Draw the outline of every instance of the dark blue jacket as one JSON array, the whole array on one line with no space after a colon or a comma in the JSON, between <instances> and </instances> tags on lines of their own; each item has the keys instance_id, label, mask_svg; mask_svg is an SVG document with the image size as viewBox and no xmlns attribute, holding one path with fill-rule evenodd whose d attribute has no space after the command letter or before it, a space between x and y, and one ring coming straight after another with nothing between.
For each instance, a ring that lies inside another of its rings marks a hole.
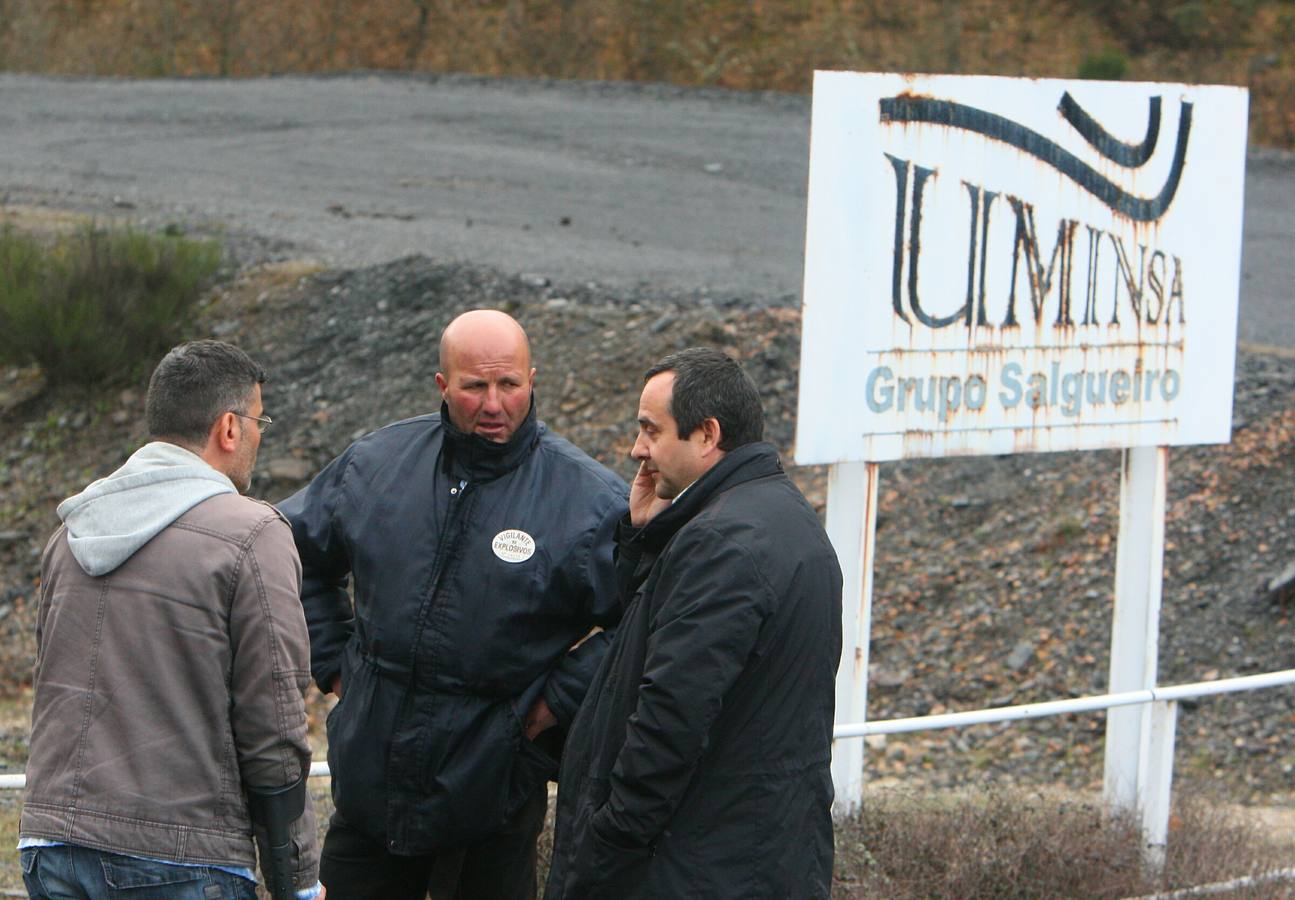
<instances>
[{"instance_id":1,"label":"dark blue jacket","mask_svg":"<svg viewBox=\"0 0 1295 900\"><path fill-rule=\"evenodd\" d=\"M555 835L545 900L657 898L827 899L833 862L831 748L835 675L840 655L842 578L837 558L814 511L785 474L771 444L757 443L734 449L640 530L623 523L618 536L618 566L628 607L564 748Z\"/></svg>"},{"instance_id":2,"label":"dark blue jacket","mask_svg":"<svg viewBox=\"0 0 1295 900\"><path fill-rule=\"evenodd\" d=\"M563 730L570 724L607 646L604 633L569 651L594 626L612 626L621 616L611 556L615 522L625 511L625 483L536 420L534 408L508 444L495 444L455 429L443 412L401 421L364 436L328 465L311 484L280 505L292 528L303 566L302 599L311 636L313 677L325 692L340 674L344 694L327 721L334 804L346 823L386 842L395 854L416 854L468 842L492 832L557 770L553 755L523 738L520 718L542 692ZM353 582L354 604L347 592L348 575Z\"/></svg>"}]
</instances>

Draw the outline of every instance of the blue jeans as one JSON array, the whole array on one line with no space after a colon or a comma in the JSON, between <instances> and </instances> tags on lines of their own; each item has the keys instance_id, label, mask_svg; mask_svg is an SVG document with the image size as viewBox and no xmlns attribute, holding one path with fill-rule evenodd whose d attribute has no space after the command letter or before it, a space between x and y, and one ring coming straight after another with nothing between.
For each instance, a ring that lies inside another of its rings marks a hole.
<instances>
[{"instance_id":1,"label":"blue jeans","mask_svg":"<svg viewBox=\"0 0 1295 900\"><path fill-rule=\"evenodd\" d=\"M50 847L33 847L20 850L24 882L32 900L217 900L256 900L255 885L247 879L213 868L174 865L68 845Z\"/></svg>"}]
</instances>

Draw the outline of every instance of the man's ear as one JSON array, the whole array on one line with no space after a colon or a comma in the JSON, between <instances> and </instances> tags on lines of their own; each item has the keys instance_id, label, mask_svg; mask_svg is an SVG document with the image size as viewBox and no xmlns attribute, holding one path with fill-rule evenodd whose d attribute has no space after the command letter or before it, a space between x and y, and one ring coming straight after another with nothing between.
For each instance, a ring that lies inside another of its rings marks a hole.
<instances>
[{"instance_id":1,"label":"man's ear","mask_svg":"<svg viewBox=\"0 0 1295 900\"><path fill-rule=\"evenodd\" d=\"M442 394L444 394L448 386L448 382L445 376L440 371L435 374L435 381Z\"/></svg>"},{"instance_id":2,"label":"man's ear","mask_svg":"<svg viewBox=\"0 0 1295 900\"><path fill-rule=\"evenodd\" d=\"M239 435L237 417L233 412L224 412L216 421L209 432L208 446L225 453L231 453L237 449Z\"/></svg>"},{"instance_id":3,"label":"man's ear","mask_svg":"<svg viewBox=\"0 0 1295 900\"><path fill-rule=\"evenodd\" d=\"M722 430L717 418L711 417L703 420L699 427L703 437L703 450L708 453L713 450L717 450L722 439Z\"/></svg>"}]
</instances>

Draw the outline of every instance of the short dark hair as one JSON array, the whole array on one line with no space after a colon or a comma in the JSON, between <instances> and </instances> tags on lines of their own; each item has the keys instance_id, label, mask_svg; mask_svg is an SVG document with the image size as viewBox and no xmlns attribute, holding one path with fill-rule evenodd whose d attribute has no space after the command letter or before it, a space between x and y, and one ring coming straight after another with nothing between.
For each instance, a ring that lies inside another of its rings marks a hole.
<instances>
[{"instance_id":1,"label":"short dark hair","mask_svg":"<svg viewBox=\"0 0 1295 900\"><path fill-rule=\"evenodd\" d=\"M225 411L246 412L256 385L266 382L265 372L240 349L232 344L213 340L200 340L180 344L169 351L156 367L150 379L146 404L146 417L150 437L157 439L169 438L193 446L204 447L212 425Z\"/></svg>"},{"instance_id":2,"label":"short dark hair","mask_svg":"<svg viewBox=\"0 0 1295 900\"><path fill-rule=\"evenodd\" d=\"M719 449L728 451L763 439L764 419L759 394L753 382L737 362L716 348L694 347L670 354L647 370L644 382L663 372L675 372L669 411L676 421L678 437L686 439L708 418L716 418L722 431Z\"/></svg>"}]
</instances>

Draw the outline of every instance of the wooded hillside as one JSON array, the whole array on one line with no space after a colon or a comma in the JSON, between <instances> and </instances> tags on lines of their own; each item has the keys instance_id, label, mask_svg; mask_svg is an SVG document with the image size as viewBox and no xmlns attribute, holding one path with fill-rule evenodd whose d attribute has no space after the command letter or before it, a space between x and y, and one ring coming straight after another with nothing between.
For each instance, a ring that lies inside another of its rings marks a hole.
<instances>
[{"instance_id":1,"label":"wooded hillside","mask_svg":"<svg viewBox=\"0 0 1295 900\"><path fill-rule=\"evenodd\" d=\"M1251 92L1251 140L1271 145L1295 147L1295 1L1286 0L915 0L514 0L0 0L0 69L41 73L130 76L250 76L378 69L591 79L656 81L760 90L807 92L814 68L1107 78L1249 85Z\"/></svg>"}]
</instances>

